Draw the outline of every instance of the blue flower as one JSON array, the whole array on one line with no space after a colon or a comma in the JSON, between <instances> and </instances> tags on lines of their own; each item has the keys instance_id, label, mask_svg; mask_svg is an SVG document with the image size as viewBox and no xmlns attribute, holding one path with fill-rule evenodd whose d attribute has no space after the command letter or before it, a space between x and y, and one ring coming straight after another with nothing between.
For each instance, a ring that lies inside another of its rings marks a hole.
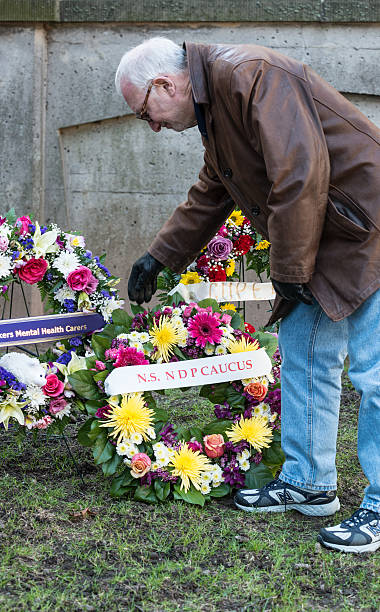
<instances>
[{"instance_id":1,"label":"blue flower","mask_svg":"<svg viewBox=\"0 0 380 612\"><path fill-rule=\"evenodd\" d=\"M75 301L71 299L65 299L64 302L64 308L65 308L67 312L75 312L76 308Z\"/></svg>"}]
</instances>

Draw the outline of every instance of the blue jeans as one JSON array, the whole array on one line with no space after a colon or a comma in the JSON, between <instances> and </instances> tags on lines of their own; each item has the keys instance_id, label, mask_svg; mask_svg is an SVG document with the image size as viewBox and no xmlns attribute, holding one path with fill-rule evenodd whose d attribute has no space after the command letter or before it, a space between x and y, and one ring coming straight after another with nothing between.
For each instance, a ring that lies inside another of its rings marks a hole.
<instances>
[{"instance_id":1,"label":"blue jeans","mask_svg":"<svg viewBox=\"0 0 380 612\"><path fill-rule=\"evenodd\" d=\"M282 361L282 445L286 458L280 477L283 481L301 488L316 490L335 490L337 479L335 459L341 388L341 376L345 358L348 353L350 362L349 377L361 397L358 427L358 456L363 470L370 484L366 487L362 507L380 512L380 289L371 296L351 315L342 321L332 322L314 299L312 307L300 302L280 324L279 342Z\"/></svg>"}]
</instances>

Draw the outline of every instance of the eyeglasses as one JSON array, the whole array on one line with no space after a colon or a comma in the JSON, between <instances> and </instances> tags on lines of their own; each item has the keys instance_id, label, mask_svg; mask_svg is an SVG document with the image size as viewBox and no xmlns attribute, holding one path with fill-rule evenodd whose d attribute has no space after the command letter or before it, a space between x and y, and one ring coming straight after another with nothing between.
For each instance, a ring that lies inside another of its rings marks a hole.
<instances>
[{"instance_id":1,"label":"eyeglasses","mask_svg":"<svg viewBox=\"0 0 380 612\"><path fill-rule=\"evenodd\" d=\"M153 81L151 81L149 85L141 108L140 111L135 113L135 117L138 119L149 121L150 119L149 115L150 114L146 113L146 109L148 101L149 96L153 86Z\"/></svg>"}]
</instances>

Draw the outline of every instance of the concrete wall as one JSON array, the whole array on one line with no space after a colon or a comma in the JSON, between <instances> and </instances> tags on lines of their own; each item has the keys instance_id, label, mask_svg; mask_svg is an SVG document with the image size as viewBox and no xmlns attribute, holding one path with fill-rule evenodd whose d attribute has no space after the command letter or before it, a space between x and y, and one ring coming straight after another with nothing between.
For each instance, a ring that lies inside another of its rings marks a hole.
<instances>
[{"instance_id":1,"label":"concrete wall","mask_svg":"<svg viewBox=\"0 0 380 612\"><path fill-rule=\"evenodd\" d=\"M255 43L275 48L310 65L345 95L380 127L380 23L359 23L273 22L155 23L53 23L54 19L44 16L45 22L0 23L1 96L0 171L1 212L13 206L22 214L32 211L40 221L56 221L63 229L83 231L89 248L99 254L107 250L109 267L124 278L128 277L131 264L146 248L161 225L176 205L186 197L187 189L197 177L202 161L202 148L197 127L178 135L165 130L155 135L144 122L135 121L124 102L115 92L113 82L115 71L123 51L151 36L164 35L181 44L183 40L208 42ZM267 306L262 304L250 312L255 321L265 322ZM68 10L69 3L61 3L61 9ZM120 288L126 296L126 282Z\"/></svg>"}]
</instances>

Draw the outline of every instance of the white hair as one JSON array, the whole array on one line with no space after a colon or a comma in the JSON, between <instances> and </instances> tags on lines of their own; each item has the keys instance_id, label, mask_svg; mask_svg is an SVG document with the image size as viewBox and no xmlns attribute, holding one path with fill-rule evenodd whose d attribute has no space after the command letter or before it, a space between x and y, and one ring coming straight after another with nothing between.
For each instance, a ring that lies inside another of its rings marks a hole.
<instances>
[{"instance_id":1,"label":"white hair","mask_svg":"<svg viewBox=\"0 0 380 612\"><path fill-rule=\"evenodd\" d=\"M169 39L161 37L154 37L133 48L124 54L118 67L115 78L115 85L117 90L121 95L121 85L123 81L127 81L138 87L145 87L148 82L159 75L168 75L177 74L186 69L187 63L185 50L181 47Z\"/></svg>"}]
</instances>

